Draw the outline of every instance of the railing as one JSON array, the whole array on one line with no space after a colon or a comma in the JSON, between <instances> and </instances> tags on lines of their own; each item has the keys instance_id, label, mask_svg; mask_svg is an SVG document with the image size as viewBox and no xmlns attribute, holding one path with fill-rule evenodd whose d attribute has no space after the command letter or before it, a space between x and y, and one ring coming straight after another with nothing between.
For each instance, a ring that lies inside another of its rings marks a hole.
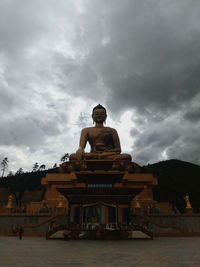
<instances>
[{"instance_id":1,"label":"railing","mask_svg":"<svg viewBox=\"0 0 200 267\"><path fill-rule=\"evenodd\" d=\"M173 224L162 224L153 220L150 218L146 216L142 215L138 215L135 217L138 217L144 219L145 221L150 222L150 223L155 225L161 228L171 228L176 230L182 233L183 233L186 231L180 227L177 226Z\"/></svg>"},{"instance_id":2,"label":"railing","mask_svg":"<svg viewBox=\"0 0 200 267\"><path fill-rule=\"evenodd\" d=\"M61 230L64 230L65 227L62 225L58 225L60 226L55 227L52 229L47 231L46 234L46 239L50 239L48 238L57 232ZM64 236L63 237L64 239Z\"/></svg>"},{"instance_id":3,"label":"railing","mask_svg":"<svg viewBox=\"0 0 200 267\"><path fill-rule=\"evenodd\" d=\"M36 228L42 225L47 223L56 218L62 216L66 216L66 215L64 212L63 214L59 213L60 214L54 214L50 217L49 217L46 219L38 223L32 224L25 224L24 223L23 228Z\"/></svg>"},{"instance_id":4,"label":"railing","mask_svg":"<svg viewBox=\"0 0 200 267\"><path fill-rule=\"evenodd\" d=\"M141 225L137 224L139 225L135 225L132 230L138 230L144 233L150 237L151 237L152 240L153 238L153 232L152 232L145 227Z\"/></svg>"},{"instance_id":5,"label":"railing","mask_svg":"<svg viewBox=\"0 0 200 267\"><path fill-rule=\"evenodd\" d=\"M48 213L32 212L2 212L1 214L0 212L0 216L48 216L48 217L52 215L52 213Z\"/></svg>"},{"instance_id":6,"label":"railing","mask_svg":"<svg viewBox=\"0 0 200 267\"><path fill-rule=\"evenodd\" d=\"M41 212L37 210L27 211L22 212L14 211L5 211L7 210L0 211L0 216L50 216L62 214L67 213L67 209L63 208L64 209L55 209L44 212Z\"/></svg>"}]
</instances>

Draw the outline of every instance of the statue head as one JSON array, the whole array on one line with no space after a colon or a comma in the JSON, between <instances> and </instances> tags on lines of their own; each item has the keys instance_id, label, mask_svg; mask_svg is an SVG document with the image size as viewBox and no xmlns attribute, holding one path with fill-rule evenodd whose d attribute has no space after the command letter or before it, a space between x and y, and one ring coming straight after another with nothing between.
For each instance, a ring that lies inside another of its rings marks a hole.
<instances>
[{"instance_id":1,"label":"statue head","mask_svg":"<svg viewBox=\"0 0 200 267\"><path fill-rule=\"evenodd\" d=\"M103 108L103 106L99 104L100 105L98 105L93 108L92 115L93 121L98 122L104 122L106 120L107 116L106 110L104 106Z\"/></svg>"},{"instance_id":2,"label":"statue head","mask_svg":"<svg viewBox=\"0 0 200 267\"><path fill-rule=\"evenodd\" d=\"M104 107L100 104L99 104L93 108L92 116L94 112L96 109L103 109L105 112L106 115L106 111L105 107Z\"/></svg>"}]
</instances>

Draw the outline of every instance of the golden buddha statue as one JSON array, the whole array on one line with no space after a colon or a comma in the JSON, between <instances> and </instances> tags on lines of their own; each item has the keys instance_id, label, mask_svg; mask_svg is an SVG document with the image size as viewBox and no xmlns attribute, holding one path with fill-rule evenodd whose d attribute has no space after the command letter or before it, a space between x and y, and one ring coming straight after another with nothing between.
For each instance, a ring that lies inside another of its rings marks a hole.
<instances>
[{"instance_id":1,"label":"golden buddha statue","mask_svg":"<svg viewBox=\"0 0 200 267\"><path fill-rule=\"evenodd\" d=\"M101 159L122 160L131 161L131 156L128 154L121 154L121 149L120 142L117 131L114 129L109 127L105 127L104 124L106 120L107 116L106 109L100 104L93 108L92 117L95 126L82 129L80 139L79 147L76 153L70 155L69 160L71 161L75 160L92 159ZM87 142L89 142L91 149L92 150L88 153L84 151Z\"/></svg>"}]
</instances>

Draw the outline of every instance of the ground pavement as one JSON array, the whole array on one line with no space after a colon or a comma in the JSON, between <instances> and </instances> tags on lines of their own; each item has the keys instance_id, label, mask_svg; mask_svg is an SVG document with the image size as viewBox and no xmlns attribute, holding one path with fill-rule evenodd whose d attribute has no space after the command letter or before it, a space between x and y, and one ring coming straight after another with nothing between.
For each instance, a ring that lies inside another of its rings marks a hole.
<instances>
[{"instance_id":1,"label":"ground pavement","mask_svg":"<svg viewBox=\"0 0 200 267\"><path fill-rule=\"evenodd\" d=\"M86 267L145 267L149 266L156 267L200 267L200 237L176 238L156 238L153 240L135 240L111 241L77 240L70 241L50 240L46 240L43 238L39 238L23 237L22 241L16 237L0 237L0 267L35 267L39 266L44 267Z\"/></svg>"}]
</instances>

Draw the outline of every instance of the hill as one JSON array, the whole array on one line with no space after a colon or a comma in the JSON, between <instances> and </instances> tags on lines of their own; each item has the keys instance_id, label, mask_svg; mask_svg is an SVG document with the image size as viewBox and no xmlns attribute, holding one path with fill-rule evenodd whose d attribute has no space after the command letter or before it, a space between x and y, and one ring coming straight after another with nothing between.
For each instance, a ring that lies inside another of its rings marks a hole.
<instances>
[{"instance_id":1,"label":"hill","mask_svg":"<svg viewBox=\"0 0 200 267\"><path fill-rule=\"evenodd\" d=\"M4 188L8 189L8 192L14 195L17 205L20 205L23 199L25 191L30 191L28 192L35 191L41 191L40 195L43 196L45 192L45 188L41 185L41 179L48 173L54 173L58 172L58 168L53 168L43 171L39 171L26 172L9 176L1 178L0 179L0 188ZM33 198L32 202L34 200L34 196ZM1 198L0 201L1 203Z\"/></svg>"}]
</instances>

